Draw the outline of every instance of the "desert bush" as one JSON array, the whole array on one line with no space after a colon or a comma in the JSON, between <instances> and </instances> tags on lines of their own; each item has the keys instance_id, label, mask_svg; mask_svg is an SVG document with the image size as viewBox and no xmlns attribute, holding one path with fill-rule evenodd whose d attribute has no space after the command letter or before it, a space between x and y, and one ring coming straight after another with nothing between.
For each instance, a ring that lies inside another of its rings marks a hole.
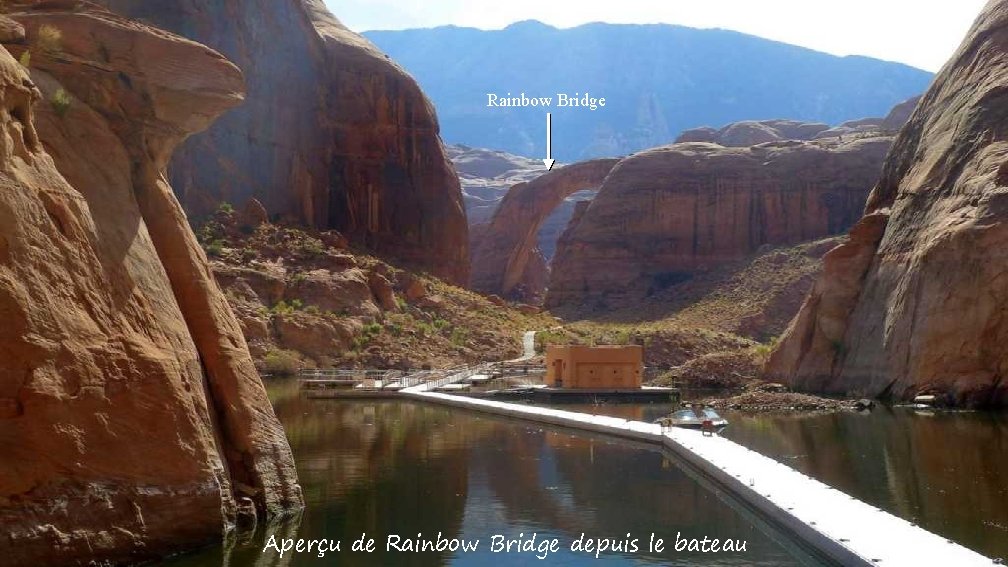
<instances>
[{"instance_id":1,"label":"desert bush","mask_svg":"<svg viewBox=\"0 0 1008 567\"><path fill-rule=\"evenodd\" d=\"M263 360L263 368L266 373L276 376L288 376L296 374L299 370L301 365L300 359L296 353L290 351L280 350L272 350L266 354Z\"/></svg>"},{"instance_id":2,"label":"desert bush","mask_svg":"<svg viewBox=\"0 0 1008 567\"><path fill-rule=\"evenodd\" d=\"M562 344L569 342L564 334L552 331L538 331L535 336L535 349L537 353L544 353L548 345L557 344Z\"/></svg>"},{"instance_id":3,"label":"desert bush","mask_svg":"<svg viewBox=\"0 0 1008 567\"><path fill-rule=\"evenodd\" d=\"M51 55L59 53L62 49L62 32L56 27L49 25L42 25L38 30L35 44L42 51Z\"/></svg>"},{"instance_id":4,"label":"desert bush","mask_svg":"<svg viewBox=\"0 0 1008 567\"><path fill-rule=\"evenodd\" d=\"M224 244L223 240L217 239L219 240L214 240L205 245L205 249L208 255L212 257L219 257L223 254Z\"/></svg>"},{"instance_id":5,"label":"desert bush","mask_svg":"<svg viewBox=\"0 0 1008 567\"><path fill-rule=\"evenodd\" d=\"M289 301L285 300L281 300L270 309L271 313L278 315L289 315L304 308L304 304L302 300L294 298Z\"/></svg>"},{"instance_id":6,"label":"desert bush","mask_svg":"<svg viewBox=\"0 0 1008 567\"><path fill-rule=\"evenodd\" d=\"M760 363L765 363L768 359L779 343L780 337L774 337L766 343L760 344L754 347L754 351L753 351Z\"/></svg>"},{"instance_id":7,"label":"desert bush","mask_svg":"<svg viewBox=\"0 0 1008 567\"><path fill-rule=\"evenodd\" d=\"M460 327L453 327L450 337L451 343L456 346L464 346L468 339L469 333L467 330Z\"/></svg>"},{"instance_id":8,"label":"desert bush","mask_svg":"<svg viewBox=\"0 0 1008 567\"><path fill-rule=\"evenodd\" d=\"M51 103L57 115L61 117L65 116L71 107L72 101L71 97L65 89L59 88L53 95L50 100Z\"/></svg>"}]
</instances>

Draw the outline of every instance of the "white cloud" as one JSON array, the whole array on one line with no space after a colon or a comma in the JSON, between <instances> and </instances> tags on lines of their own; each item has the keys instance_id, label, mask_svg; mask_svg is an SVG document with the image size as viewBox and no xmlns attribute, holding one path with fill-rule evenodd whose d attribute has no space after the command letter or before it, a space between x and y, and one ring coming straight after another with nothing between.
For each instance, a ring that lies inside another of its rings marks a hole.
<instances>
[{"instance_id":1,"label":"white cloud","mask_svg":"<svg viewBox=\"0 0 1008 567\"><path fill-rule=\"evenodd\" d=\"M704 28L716 27L735 30L840 55L863 55L901 62L932 71L937 70L954 51L987 0L738 0L616 0L609 2L566 0L326 0L332 10L347 26L356 31L456 25L498 30L516 21L536 19L558 27L571 27L594 21L617 23L669 23Z\"/></svg>"}]
</instances>

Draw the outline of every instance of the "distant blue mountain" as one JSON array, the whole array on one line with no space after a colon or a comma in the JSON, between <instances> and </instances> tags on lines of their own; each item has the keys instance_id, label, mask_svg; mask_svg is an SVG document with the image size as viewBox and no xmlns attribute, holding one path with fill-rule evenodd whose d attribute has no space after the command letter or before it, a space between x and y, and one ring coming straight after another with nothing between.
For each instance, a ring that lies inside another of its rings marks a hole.
<instances>
[{"instance_id":1,"label":"distant blue mountain","mask_svg":"<svg viewBox=\"0 0 1008 567\"><path fill-rule=\"evenodd\" d=\"M437 108L445 141L495 149L532 157L545 156L545 111L539 108L486 109L487 93L556 97L558 92L578 92L606 98L606 107L595 111L553 108L554 157L564 161L625 154L673 141L682 130L702 126L719 126L741 120L784 118L833 124L864 117L886 115L895 104L924 91L933 77L930 73L901 64L862 57L839 57L731 31L695 29L669 25L616 25L597 23L561 30L531 20L493 31L454 27L370 32L363 34L414 75Z\"/></svg>"}]
</instances>

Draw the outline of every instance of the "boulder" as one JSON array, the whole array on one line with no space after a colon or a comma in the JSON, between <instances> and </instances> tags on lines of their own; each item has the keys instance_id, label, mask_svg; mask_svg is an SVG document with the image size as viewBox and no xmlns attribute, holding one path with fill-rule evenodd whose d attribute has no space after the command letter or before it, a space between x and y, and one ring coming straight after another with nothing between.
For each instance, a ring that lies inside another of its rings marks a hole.
<instances>
[{"instance_id":1,"label":"boulder","mask_svg":"<svg viewBox=\"0 0 1008 567\"><path fill-rule=\"evenodd\" d=\"M240 267L232 266L219 262L213 262L212 267L214 276L222 287L243 296L248 300L254 300L266 306L273 306L285 298L287 272L279 264L270 262L260 263L252 267Z\"/></svg>"},{"instance_id":2,"label":"boulder","mask_svg":"<svg viewBox=\"0 0 1008 567\"><path fill-rule=\"evenodd\" d=\"M378 316L381 312L375 304L368 278L362 270L355 268L336 272L321 269L299 274L289 282L285 296L288 303L298 300L305 306L315 306L324 311L331 311L337 314L357 316Z\"/></svg>"},{"instance_id":3,"label":"boulder","mask_svg":"<svg viewBox=\"0 0 1008 567\"><path fill-rule=\"evenodd\" d=\"M539 314L543 311L541 308L531 305L519 303L514 306L520 313L528 315L534 315Z\"/></svg>"},{"instance_id":4,"label":"boulder","mask_svg":"<svg viewBox=\"0 0 1008 567\"><path fill-rule=\"evenodd\" d=\"M400 277L399 284L407 300L412 303L419 301L427 297L428 293L427 287L422 280L411 274L407 273Z\"/></svg>"},{"instance_id":5,"label":"boulder","mask_svg":"<svg viewBox=\"0 0 1008 567\"><path fill-rule=\"evenodd\" d=\"M924 392L963 406L1008 406L1008 318L1008 288L1003 283L1008 275L1008 153L1008 122L1004 119L1008 96L1008 0L993 0L987 4L963 43L936 78L894 143L880 180L868 200L865 217L851 233L850 242L826 256L826 269L768 363L767 372L803 390L909 400Z\"/></svg>"},{"instance_id":6,"label":"boulder","mask_svg":"<svg viewBox=\"0 0 1008 567\"><path fill-rule=\"evenodd\" d=\"M350 349L354 337L360 326L351 319L335 320L305 313L295 313L275 316L274 324L277 343L283 348L303 354L317 360L333 358Z\"/></svg>"},{"instance_id":7,"label":"boulder","mask_svg":"<svg viewBox=\"0 0 1008 567\"><path fill-rule=\"evenodd\" d=\"M392 285L386 277L375 272L368 273L368 283L372 293L378 304L384 311L398 311L398 306Z\"/></svg>"},{"instance_id":8,"label":"boulder","mask_svg":"<svg viewBox=\"0 0 1008 567\"><path fill-rule=\"evenodd\" d=\"M242 211L240 222L241 226L248 228L255 228L261 225L269 222L269 216L267 210L258 199L250 198L246 203Z\"/></svg>"},{"instance_id":9,"label":"boulder","mask_svg":"<svg viewBox=\"0 0 1008 567\"><path fill-rule=\"evenodd\" d=\"M497 295L492 294L487 296L487 300L494 305L501 307L506 307L507 303L504 299Z\"/></svg>"},{"instance_id":10,"label":"boulder","mask_svg":"<svg viewBox=\"0 0 1008 567\"><path fill-rule=\"evenodd\" d=\"M25 28L20 23L0 14L0 43L11 44L15 44L24 42L26 38Z\"/></svg>"},{"instance_id":11,"label":"boulder","mask_svg":"<svg viewBox=\"0 0 1008 567\"><path fill-rule=\"evenodd\" d=\"M107 12L85 2L7 2L8 16L26 28L27 42L0 49L0 179L0 314L0 414L4 456L0 461L0 523L5 531L4 561L14 564L129 564L221 539L237 518L238 485L252 487L251 501L263 519L300 506L302 499L289 445L250 356L238 322L210 272L210 268L163 173L176 145L243 100L241 72L221 55L204 46ZM52 25L63 34L59 52L36 49L38 29ZM31 79L15 59L31 48Z\"/></svg>"},{"instance_id":12,"label":"boulder","mask_svg":"<svg viewBox=\"0 0 1008 567\"><path fill-rule=\"evenodd\" d=\"M135 0L101 0L118 13L151 22L219 50L244 70L249 93L245 104L222 117L205 133L193 136L178 150L169 168L170 178L190 215L206 216L222 201L241 203L255 197L272 215L321 230L333 229L378 254L462 285L468 280L468 233L459 180L444 153L434 109L412 77L364 38L348 30L327 10L322 0L278 0L271 2L181 0L167 3Z\"/></svg>"}]
</instances>

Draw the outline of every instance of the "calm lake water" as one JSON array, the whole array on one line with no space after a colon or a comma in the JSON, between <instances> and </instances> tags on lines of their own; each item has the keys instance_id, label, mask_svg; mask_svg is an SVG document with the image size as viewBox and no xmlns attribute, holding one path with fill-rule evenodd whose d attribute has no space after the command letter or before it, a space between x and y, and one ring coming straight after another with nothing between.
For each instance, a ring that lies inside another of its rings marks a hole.
<instances>
[{"instance_id":1,"label":"calm lake water","mask_svg":"<svg viewBox=\"0 0 1008 567\"><path fill-rule=\"evenodd\" d=\"M819 565L784 535L769 528L727 496L706 485L654 451L625 443L428 405L394 401L312 401L301 399L293 382L270 382L270 396L290 438L308 507L299 519L267 527L238 541L161 562L174 567L309 565L389 566L592 565L772 566ZM388 534L415 538L418 532L433 540L440 531L445 538L480 539L477 552L384 552ZM317 554L279 555L262 549L272 534L279 538L327 538L342 541L341 551L318 559ZM497 534L512 538L535 533L539 539L559 538L559 550L541 561L532 553L490 553L491 537ZM685 539L719 538L747 543L745 552L702 553L673 550L677 532ZM584 533L587 538L617 540L638 539L638 551L604 552L597 561L594 554L570 550L570 545ZM375 553L351 553L347 548L364 533L377 539ZM651 532L667 541L664 553L648 551Z\"/></svg>"},{"instance_id":2,"label":"calm lake water","mask_svg":"<svg viewBox=\"0 0 1008 567\"><path fill-rule=\"evenodd\" d=\"M1008 415L1001 413L969 412L938 412L881 406L870 412L844 412L821 414L721 412L731 423L722 435L860 499L993 558L1008 560ZM672 407L660 405L606 405L592 406L564 406L568 409L649 421L667 414Z\"/></svg>"}]
</instances>

